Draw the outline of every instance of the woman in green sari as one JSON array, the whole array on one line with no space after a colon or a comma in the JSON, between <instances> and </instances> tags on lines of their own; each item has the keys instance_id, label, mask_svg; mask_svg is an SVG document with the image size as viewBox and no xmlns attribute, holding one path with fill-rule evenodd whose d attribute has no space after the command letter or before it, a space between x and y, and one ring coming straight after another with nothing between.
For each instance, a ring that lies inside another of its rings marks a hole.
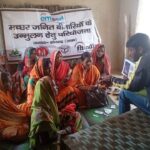
<instances>
[{"instance_id":1,"label":"woman in green sari","mask_svg":"<svg viewBox=\"0 0 150 150\"><path fill-rule=\"evenodd\" d=\"M54 86L52 81L50 77L47 76L42 78L36 83L34 95L32 106L31 122L30 131L30 136L29 134L30 140L30 146L31 148L35 148L39 143L44 141L45 143L45 139L49 143L57 139L57 135L58 131L66 128L69 127L71 128L71 132L75 132L79 130L81 127L81 118L79 113L75 111L75 104L73 104L67 105L60 113L58 110L57 104L54 98Z\"/></svg>"}]
</instances>

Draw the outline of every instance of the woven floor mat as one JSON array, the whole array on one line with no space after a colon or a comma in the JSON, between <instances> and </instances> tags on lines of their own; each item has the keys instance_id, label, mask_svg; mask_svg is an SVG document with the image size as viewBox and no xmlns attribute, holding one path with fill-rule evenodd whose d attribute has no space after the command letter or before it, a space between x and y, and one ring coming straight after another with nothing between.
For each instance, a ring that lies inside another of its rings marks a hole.
<instances>
[{"instance_id":1,"label":"woven floor mat","mask_svg":"<svg viewBox=\"0 0 150 150\"><path fill-rule=\"evenodd\" d=\"M122 115L109 119L100 124L95 125L88 128L77 133L68 136L64 141L64 142L67 147L66 149L77 150L150 150L150 116L144 113L138 109L136 109Z\"/></svg>"},{"instance_id":2,"label":"woven floor mat","mask_svg":"<svg viewBox=\"0 0 150 150\"><path fill-rule=\"evenodd\" d=\"M102 122L106 120L115 116L118 116L118 106L112 101L110 97L108 97L108 102L110 103L106 106L101 108L97 108L89 109L81 110L79 111L80 113L87 122L89 126L97 124ZM112 110L110 111L112 111L109 115L105 116L107 115L101 115L103 114L99 115L94 112L97 111L104 112L104 109L110 109ZM116 107L112 109L111 108L111 106L113 105Z\"/></svg>"}]
</instances>

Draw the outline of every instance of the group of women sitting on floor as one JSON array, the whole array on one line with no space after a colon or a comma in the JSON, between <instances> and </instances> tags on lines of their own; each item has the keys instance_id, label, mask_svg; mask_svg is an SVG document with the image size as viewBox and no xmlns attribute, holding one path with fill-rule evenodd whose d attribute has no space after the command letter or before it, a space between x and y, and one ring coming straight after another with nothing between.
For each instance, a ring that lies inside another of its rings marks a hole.
<instances>
[{"instance_id":1,"label":"group of women sitting on floor","mask_svg":"<svg viewBox=\"0 0 150 150\"><path fill-rule=\"evenodd\" d=\"M55 139L55 136L59 130L69 127L71 128L71 132L75 132L81 129L82 125L81 117L77 110L77 106L82 107L86 107L85 95L86 91L90 90L95 87L99 83L100 77L111 74L111 68L109 60L107 54L106 56L104 45L97 44L91 54L88 52L84 52L81 56L81 63L77 64L72 70L67 62L62 60L62 53L59 51L52 51L50 58L41 58L37 59L35 51L37 50L31 47L26 50L25 55L23 62L18 65L17 71L12 77L8 72L0 71L0 139L16 141L20 141L27 138L29 135L31 148L35 146L38 138L43 134Z\"/></svg>"}]
</instances>

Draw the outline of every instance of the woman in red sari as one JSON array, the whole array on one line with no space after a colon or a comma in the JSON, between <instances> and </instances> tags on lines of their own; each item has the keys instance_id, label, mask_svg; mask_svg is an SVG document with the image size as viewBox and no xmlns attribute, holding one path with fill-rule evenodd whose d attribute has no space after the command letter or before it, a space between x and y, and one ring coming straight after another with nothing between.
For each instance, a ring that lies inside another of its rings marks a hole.
<instances>
[{"instance_id":1,"label":"woman in red sari","mask_svg":"<svg viewBox=\"0 0 150 150\"><path fill-rule=\"evenodd\" d=\"M52 63L52 69L51 71L54 79L59 89L62 89L64 86L65 80L66 82L66 77L68 77L68 74L70 70L70 67L68 63L62 60L62 53L59 51L53 51L51 55L50 54L50 59Z\"/></svg>"},{"instance_id":2,"label":"woman in red sari","mask_svg":"<svg viewBox=\"0 0 150 150\"><path fill-rule=\"evenodd\" d=\"M36 54L36 49L32 47L30 47L26 49L25 54L24 61L24 65L22 73L23 79L24 77L25 86L27 87L28 82L30 75L30 73L32 69L33 68L35 63L36 63L37 59Z\"/></svg>"},{"instance_id":3,"label":"woman in red sari","mask_svg":"<svg viewBox=\"0 0 150 150\"><path fill-rule=\"evenodd\" d=\"M94 65L92 65L92 60L91 56L89 52L84 52L81 56L81 63L76 65L73 70L71 78L69 82L69 85L73 87L78 98L79 98L78 101L80 107L85 107L86 105L85 97L85 93L87 90L91 90L91 89L96 87L100 77L100 73L96 66Z\"/></svg>"},{"instance_id":4,"label":"woman in red sari","mask_svg":"<svg viewBox=\"0 0 150 150\"><path fill-rule=\"evenodd\" d=\"M101 76L106 75L110 75L111 73L111 66L109 58L105 51L105 48L103 44L97 44L95 48L93 49L92 54L93 64L97 67L101 74Z\"/></svg>"},{"instance_id":5,"label":"woman in red sari","mask_svg":"<svg viewBox=\"0 0 150 150\"><path fill-rule=\"evenodd\" d=\"M19 103L23 97L23 92L25 95L26 91L26 90L28 82L30 75L30 73L34 65L37 60L36 53L35 54L36 50L36 49L32 47L30 47L25 50L25 54L23 62L18 64L17 72L12 76L13 84L13 89L14 89L13 93L15 93L14 98L16 99L17 103Z\"/></svg>"},{"instance_id":6,"label":"woman in red sari","mask_svg":"<svg viewBox=\"0 0 150 150\"><path fill-rule=\"evenodd\" d=\"M56 98L57 104L58 104L58 108L61 109L67 105L69 103L76 102L77 100L76 96L74 92L74 89L72 87L68 86L68 81L70 77L71 73L71 71L70 67L68 63L62 60L62 53L59 51L53 51L51 55L50 54L50 59L52 63L52 70L51 68L52 75L54 79L58 89L58 93L55 98Z\"/></svg>"}]
</instances>

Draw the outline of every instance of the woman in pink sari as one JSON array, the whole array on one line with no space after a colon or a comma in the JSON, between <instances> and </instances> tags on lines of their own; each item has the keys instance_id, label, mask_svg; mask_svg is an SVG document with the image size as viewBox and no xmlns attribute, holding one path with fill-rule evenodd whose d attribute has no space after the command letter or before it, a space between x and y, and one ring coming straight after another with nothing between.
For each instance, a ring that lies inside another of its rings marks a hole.
<instances>
[{"instance_id":1,"label":"woman in pink sari","mask_svg":"<svg viewBox=\"0 0 150 150\"><path fill-rule=\"evenodd\" d=\"M101 76L108 75L112 74L111 73L111 66L109 58L107 54L106 53L105 48L103 44L97 44L93 50L92 53L93 64L97 67L100 72Z\"/></svg>"},{"instance_id":2,"label":"woman in pink sari","mask_svg":"<svg viewBox=\"0 0 150 150\"><path fill-rule=\"evenodd\" d=\"M50 54L50 58L52 65L52 70L51 70L53 78L55 81L58 89L58 93L55 98L56 98L57 104L58 104L58 108L60 109L64 107L69 103L75 102L76 104L77 99L75 93L74 94L74 89L70 86L68 86L68 81L71 75L71 71L70 67L68 63L62 60L62 53L59 51L53 51L51 55Z\"/></svg>"}]
</instances>

